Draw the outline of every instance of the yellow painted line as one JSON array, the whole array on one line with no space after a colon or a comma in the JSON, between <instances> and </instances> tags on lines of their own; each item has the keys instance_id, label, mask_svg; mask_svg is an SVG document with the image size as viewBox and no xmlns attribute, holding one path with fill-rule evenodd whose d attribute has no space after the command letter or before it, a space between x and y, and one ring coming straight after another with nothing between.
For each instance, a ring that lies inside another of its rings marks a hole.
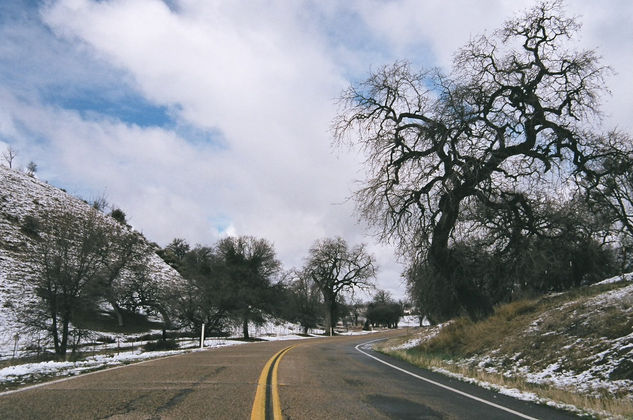
<instances>
[{"instance_id":1,"label":"yellow painted line","mask_svg":"<svg viewBox=\"0 0 633 420\"><path fill-rule=\"evenodd\" d=\"M266 396L267 380L268 372L272 363L277 355L283 351L282 349L281 351L268 360L263 369L260 375L259 379L255 398L251 414L251 420L264 420L266 417Z\"/></svg>"},{"instance_id":2,"label":"yellow painted line","mask_svg":"<svg viewBox=\"0 0 633 420\"><path fill-rule=\"evenodd\" d=\"M251 420L267 420L267 399L272 402L272 411L274 420L282 420L281 407L278 389L278 375L277 371L281 358L290 350L295 346L290 346L279 351L268 360L263 369L260 375L251 414ZM272 378L269 388L268 380L270 374Z\"/></svg>"},{"instance_id":3,"label":"yellow painted line","mask_svg":"<svg viewBox=\"0 0 633 420\"><path fill-rule=\"evenodd\" d=\"M273 420L282 420L281 406L279 394L278 389L278 367L280 363L282 357L289 351L294 347L292 346L283 350L283 351L279 356L273 368L272 377L272 387L271 391L272 393L273 415Z\"/></svg>"}]
</instances>

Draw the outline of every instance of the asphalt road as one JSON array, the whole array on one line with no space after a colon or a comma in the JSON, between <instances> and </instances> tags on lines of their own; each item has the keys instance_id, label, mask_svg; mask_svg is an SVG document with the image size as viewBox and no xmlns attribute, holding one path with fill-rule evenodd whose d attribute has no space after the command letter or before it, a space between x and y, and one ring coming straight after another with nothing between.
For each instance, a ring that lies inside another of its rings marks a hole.
<instances>
[{"instance_id":1,"label":"asphalt road","mask_svg":"<svg viewBox=\"0 0 633 420\"><path fill-rule=\"evenodd\" d=\"M356 349L356 345L380 337L373 335L274 342L264 342L192 353L99 372L40 387L6 395L0 397L0 419L247 419L251 417L258 381L268 361L283 349L292 346L278 361L278 391L282 415L288 419L507 419L516 418L562 419L575 417L564 412L516 400L370 353L366 346L359 349L419 376L424 376L462 393L455 392L427 382L379 362ZM478 400L485 400L505 408L501 409Z\"/></svg>"}]
</instances>

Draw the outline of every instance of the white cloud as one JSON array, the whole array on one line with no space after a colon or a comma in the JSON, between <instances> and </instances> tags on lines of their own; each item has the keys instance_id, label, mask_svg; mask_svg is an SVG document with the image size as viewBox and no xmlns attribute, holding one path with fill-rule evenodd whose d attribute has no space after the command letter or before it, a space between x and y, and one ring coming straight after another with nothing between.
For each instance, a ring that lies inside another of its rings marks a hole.
<instances>
[{"instance_id":1,"label":"white cloud","mask_svg":"<svg viewBox=\"0 0 633 420\"><path fill-rule=\"evenodd\" d=\"M471 38L485 32L489 34L501 26L510 17L518 15L538 3L533 0L508 1L500 0L479 1L461 0L444 1L440 0L419 1L409 0L386 2L377 0L369 1L357 0L353 6L378 38L387 39L395 57L409 59L419 65L429 66L428 60L434 58L434 65L440 66L447 71L451 69L453 53ZM583 27L574 39L577 43L575 47L585 49L597 49L605 64L610 66L618 73L606 81L613 95L603 101L608 124L633 131L633 119L629 118L633 111L633 51L630 44L633 39L633 3L627 0L616 0L597 2L590 0L568 0L562 5L569 17L578 17Z\"/></svg>"},{"instance_id":2,"label":"white cloud","mask_svg":"<svg viewBox=\"0 0 633 420\"><path fill-rule=\"evenodd\" d=\"M245 13L241 5L223 2L182 2L176 14L159 1L135 0L106 2L72 1L56 2L43 13L44 19L57 34L72 39L78 39L94 48L97 54L130 73L140 91L156 103L178 106L181 110L178 116L190 124L219 130L228 141L229 151L203 154L191 158L195 165L219 168L189 181L203 183L211 196L218 196L219 212L232 215L235 227L241 234L251 230L269 234L281 231L315 231L314 226L301 226L331 201L342 201L346 195L353 171L346 170L350 159L337 160L330 153L327 129L332 116L331 100L344 84L317 40L304 36L292 10L286 3L279 3L270 8L264 3L255 4L256 10ZM148 147L149 138L140 152L154 154L153 159L171 155L169 150L157 150L158 144ZM151 161L150 156L141 157L131 150L132 156Z\"/></svg>"},{"instance_id":3,"label":"white cloud","mask_svg":"<svg viewBox=\"0 0 633 420\"><path fill-rule=\"evenodd\" d=\"M414 1L261 1L243 2L179 0L170 7L160 0L51 0L39 13L46 27L17 22L0 26L9 41L0 47L0 59L33 63L23 85L0 88L0 140L9 139L39 165L41 176L76 191L105 192L151 240L164 244L174 237L186 237L190 242L211 243L221 235L253 234L273 241L287 266L300 265L314 239L339 235L354 243L369 240L353 214L353 203L346 201L359 177L359 156L347 152L332 153L328 128L336 109L333 99L349 81L363 79L370 68L405 57L418 64L449 67L452 53L473 35L495 29L509 16L534 1ZM608 8L587 0L572 0L568 8L584 19L583 46L597 47L620 74L609 84L614 93L606 111L624 128L631 128L633 56L630 50L632 6L626 1L613 1ZM168 108L175 121L175 127L142 127L97 114L78 113L47 102L41 91L56 92L60 95L69 88L93 90L121 98L131 91L151 104ZM387 246L372 245L382 268L379 285L402 297L399 275L402 269ZM193 140L180 126L210 131L220 142Z\"/></svg>"}]
</instances>

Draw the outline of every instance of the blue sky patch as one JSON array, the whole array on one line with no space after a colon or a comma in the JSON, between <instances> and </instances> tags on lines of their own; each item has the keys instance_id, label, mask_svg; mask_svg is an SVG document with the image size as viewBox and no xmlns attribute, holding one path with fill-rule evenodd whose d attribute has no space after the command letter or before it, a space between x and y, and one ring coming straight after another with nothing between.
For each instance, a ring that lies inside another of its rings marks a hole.
<instances>
[{"instance_id":1,"label":"blue sky patch","mask_svg":"<svg viewBox=\"0 0 633 420\"><path fill-rule=\"evenodd\" d=\"M116 119L125 123L145 127L155 126L162 127L170 127L176 124L167 106L154 105L141 96L130 92L120 95L104 95L99 92L88 90L69 96L61 95L57 92L51 91L44 95L45 102L70 110L74 110L81 114L83 118L88 119L95 115Z\"/></svg>"}]
</instances>

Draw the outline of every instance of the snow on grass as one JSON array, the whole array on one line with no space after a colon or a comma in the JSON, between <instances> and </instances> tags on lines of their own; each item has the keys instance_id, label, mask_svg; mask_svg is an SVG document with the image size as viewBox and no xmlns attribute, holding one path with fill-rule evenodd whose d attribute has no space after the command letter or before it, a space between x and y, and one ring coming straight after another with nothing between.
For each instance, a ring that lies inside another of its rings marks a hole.
<instances>
[{"instance_id":1,"label":"snow on grass","mask_svg":"<svg viewBox=\"0 0 633 420\"><path fill-rule=\"evenodd\" d=\"M587 412L569 404L565 404L546 398L538 396L534 393L520 390L515 388L511 388L476 379L438 367L430 367L430 370L441 374L450 377L494 391L504 395L524 401L532 402L545 405L582 415L587 413ZM592 412L593 415L603 415L607 413Z\"/></svg>"},{"instance_id":2,"label":"snow on grass","mask_svg":"<svg viewBox=\"0 0 633 420\"><path fill-rule=\"evenodd\" d=\"M175 355L187 352L188 350L181 349L179 350L156 352L141 352L140 350L124 352L117 354L97 355L89 357L83 360L71 362L69 361L51 361L21 364L0 369L0 383L4 389L13 388L36 383L53 378L73 376L92 371L151 359Z\"/></svg>"},{"instance_id":3,"label":"snow on grass","mask_svg":"<svg viewBox=\"0 0 633 420\"><path fill-rule=\"evenodd\" d=\"M347 336L354 336L372 334L378 331L376 330L348 330L350 331L340 332L336 331L336 335Z\"/></svg>"},{"instance_id":4,"label":"snow on grass","mask_svg":"<svg viewBox=\"0 0 633 420\"><path fill-rule=\"evenodd\" d=\"M517 311L518 306L502 309L499 317L467 327L479 332L471 337L464 337L451 330L437 340L432 350L441 352L443 343L452 338L467 340L463 346L452 350L453 358L438 357L435 353L408 352L415 347L424 349L427 341L433 339L440 331L433 328L421 328L405 339L393 339L382 347L387 353L391 351L439 372L492 389L499 389L501 393L522 399L535 401L569 410L573 404L597 416L612 418L622 415L629 419L633 411L633 292L633 274L605 280L603 290L590 287L567 294L549 295L531 303L528 311ZM498 331L507 331L496 341L483 343L476 339L493 327ZM553 403L562 400L564 404ZM504 313L513 317L503 317Z\"/></svg>"},{"instance_id":5,"label":"snow on grass","mask_svg":"<svg viewBox=\"0 0 633 420\"><path fill-rule=\"evenodd\" d=\"M430 325L430 323L426 317L425 316L421 323L418 315L406 315L401 318L401 319L398 324L399 328L406 327L431 326Z\"/></svg>"},{"instance_id":6,"label":"snow on grass","mask_svg":"<svg viewBox=\"0 0 633 420\"><path fill-rule=\"evenodd\" d=\"M406 350L411 349L418 346L423 343L428 341L434 338L445 326L449 325L453 321L449 321L444 323L433 326L425 326L415 331L417 332L408 339L408 340L401 343L388 344L383 350L388 351L386 352L393 351Z\"/></svg>"},{"instance_id":7,"label":"snow on grass","mask_svg":"<svg viewBox=\"0 0 633 420\"><path fill-rule=\"evenodd\" d=\"M633 273L628 273L616 276L615 276L594 284L594 286L609 284L611 284L621 282L629 282L633 281Z\"/></svg>"},{"instance_id":8,"label":"snow on grass","mask_svg":"<svg viewBox=\"0 0 633 420\"><path fill-rule=\"evenodd\" d=\"M413 348L419 345L424 340L420 337L416 337L416 338L411 339L399 345L395 346L390 349L394 350L404 350Z\"/></svg>"},{"instance_id":9,"label":"snow on grass","mask_svg":"<svg viewBox=\"0 0 633 420\"><path fill-rule=\"evenodd\" d=\"M40 378L55 376L70 376L97 369L125 364L133 362L168 356L180 354L188 351L181 348L181 350L154 352L129 351L117 354L99 355L92 356L80 361L49 361L33 363L29 363L11 366L0 369L0 382L5 383L33 382Z\"/></svg>"}]
</instances>

